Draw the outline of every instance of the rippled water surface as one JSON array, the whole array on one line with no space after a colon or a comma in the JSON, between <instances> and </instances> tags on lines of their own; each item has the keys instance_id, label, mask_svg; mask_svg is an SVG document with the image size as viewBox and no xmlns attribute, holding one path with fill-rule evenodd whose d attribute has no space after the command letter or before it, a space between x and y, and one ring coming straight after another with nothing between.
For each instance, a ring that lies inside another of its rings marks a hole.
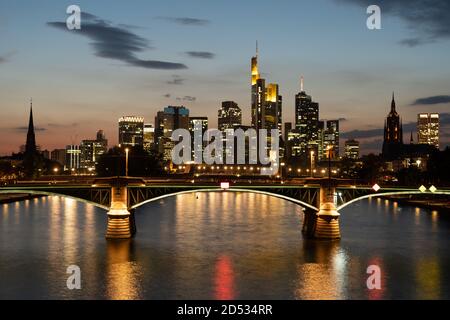
<instances>
[{"instance_id":1,"label":"rippled water surface","mask_svg":"<svg viewBox=\"0 0 450 320\"><path fill-rule=\"evenodd\" d=\"M308 241L301 237L302 209L294 204L278 198L252 193L211 192L181 195L145 205L136 211L137 235L133 240L115 242L105 241L106 212L90 205L59 197L51 197L10 204L0 205L0 299L41 299L242 299L450 299L450 219L442 214L421 209L398 206L395 202L373 199L355 203L342 210L340 219L342 239L336 242ZM367 275L366 270L369 265L377 265L382 269L381 290L368 290L366 285ZM68 290L66 269L70 264L81 267L82 290Z\"/></svg>"}]
</instances>

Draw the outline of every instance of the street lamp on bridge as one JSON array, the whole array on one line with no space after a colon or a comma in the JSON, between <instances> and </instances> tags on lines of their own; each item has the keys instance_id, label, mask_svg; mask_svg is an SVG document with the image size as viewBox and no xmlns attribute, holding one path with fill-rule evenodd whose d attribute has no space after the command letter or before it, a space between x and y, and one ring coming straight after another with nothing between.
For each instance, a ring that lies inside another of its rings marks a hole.
<instances>
[{"instance_id":1,"label":"street lamp on bridge","mask_svg":"<svg viewBox=\"0 0 450 320\"><path fill-rule=\"evenodd\" d=\"M311 178L313 178L313 170L314 156L315 152L313 151L311 151L310 154L310 164L311 170L310 168L311 172Z\"/></svg>"},{"instance_id":2,"label":"street lamp on bridge","mask_svg":"<svg viewBox=\"0 0 450 320\"><path fill-rule=\"evenodd\" d=\"M129 157L129 148L127 148L125 149L126 157L126 172L125 176L128 177L128 165L129 159L128 161Z\"/></svg>"}]
</instances>

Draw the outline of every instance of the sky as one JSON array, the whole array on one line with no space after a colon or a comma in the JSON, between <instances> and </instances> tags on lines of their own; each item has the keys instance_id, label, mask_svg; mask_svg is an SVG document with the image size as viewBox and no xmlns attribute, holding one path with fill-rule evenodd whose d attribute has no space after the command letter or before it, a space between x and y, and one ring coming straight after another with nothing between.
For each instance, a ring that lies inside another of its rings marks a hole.
<instances>
[{"instance_id":1,"label":"sky","mask_svg":"<svg viewBox=\"0 0 450 320\"><path fill-rule=\"evenodd\" d=\"M397 109L403 119L405 139L408 143L412 131L416 141L416 121L418 112L439 112L441 116L441 149L450 144L450 18L450 3L446 0L321 0L311 1L289 0L274 1L266 0L190 0L80 1L42 0L38 1L0 0L0 156L17 152L25 142L30 100L32 96L37 140L42 149L50 150L94 138L97 130L103 129L111 145L118 142L117 119L124 115L143 115L148 123L153 123L156 112L169 105L185 105L193 116L208 116L211 128L217 127L217 112L223 100L234 100L243 109L243 124L250 124L250 59L255 53L256 40L259 44L259 69L266 81L278 83L283 100L283 122L294 122L294 99L300 88L299 78L305 76L305 89L320 105L320 119L341 119L341 143L348 138L360 139L363 153L380 152L384 119L389 111L392 92L396 93ZM77 4L82 10L81 30L67 30L66 25L66 8ZM381 30L369 30L366 25L367 6L375 3L381 7Z\"/></svg>"}]
</instances>

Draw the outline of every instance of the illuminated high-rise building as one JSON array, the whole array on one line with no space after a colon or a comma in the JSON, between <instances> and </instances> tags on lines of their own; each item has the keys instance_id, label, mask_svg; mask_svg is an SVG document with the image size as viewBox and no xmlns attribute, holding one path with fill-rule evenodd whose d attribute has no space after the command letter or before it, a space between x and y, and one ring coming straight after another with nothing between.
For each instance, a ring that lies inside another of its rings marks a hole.
<instances>
[{"instance_id":1,"label":"illuminated high-rise building","mask_svg":"<svg viewBox=\"0 0 450 320\"><path fill-rule=\"evenodd\" d=\"M319 143L319 103L313 102L311 96L307 95L304 89L304 81L302 76L301 80L300 91L295 98L295 126L300 134L299 148L302 155L308 152L313 151L317 152Z\"/></svg>"},{"instance_id":2,"label":"illuminated high-rise building","mask_svg":"<svg viewBox=\"0 0 450 320\"><path fill-rule=\"evenodd\" d=\"M417 128L418 136L418 144L426 144L431 145L439 149L439 113L419 113L418 116Z\"/></svg>"},{"instance_id":3,"label":"illuminated high-rise building","mask_svg":"<svg viewBox=\"0 0 450 320\"><path fill-rule=\"evenodd\" d=\"M80 157L80 168L90 170L88 171L93 171L101 156L107 152L108 141L105 137L103 130L98 130L95 140L82 140L80 147L81 152Z\"/></svg>"},{"instance_id":4,"label":"illuminated high-rise building","mask_svg":"<svg viewBox=\"0 0 450 320\"><path fill-rule=\"evenodd\" d=\"M175 142L171 140L172 132L177 129L184 129L189 130L189 110L183 106L167 106L163 111L159 111L155 119L155 144L158 151L162 154L165 161L171 161L171 152L174 146L175 146Z\"/></svg>"},{"instance_id":5,"label":"illuminated high-rise building","mask_svg":"<svg viewBox=\"0 0 450 320\"><path fill-rule=\"evenodd\" d=\"M207 142L203 140L204 135L205 133L208 129L208 118L206 117L190 117L189 120L189 130L191 134L191 143L192 159L194 160L195 149L196 150L198 149L203 151L207 144ZM199 140L197 145L195 145L194 132L195 128L201 128L201 133L202 137L200 141Z\"/></svg>"},{"instance_id":6,"label":"illuminated high-rise building","mask_svg":"<svg viewBox=\"0 0 450 320\"><path fill-rule=\"evenodd\" d=\"M119 144L122 146L129 146L133 147L138 146L143 146L144 134L144 118L137 116L124 116L119 119Z\"/></svg>"},{"instance_id":7,"label":"illuminated high-rise building","mask_svg":"<svg viewBox=\"0 0 450 320\"><path fill-rule=\"evenodd\" d=\"M345 157L349 159L355 160L359 159L360 153L360 146L359 142L353 139L352 139L345 141Z\"/></svg>"},{"instance_id":8,"label":"illuminated high-rise building","mask_svg":"<svg viewBox=\"0 0 450 320\"><path fill-rule=\"evenodd\" d=\"M233 101L223 101L221 107L218 112L218 130L224 131L227 129L233 129L234 127L242 125L242 111L239 107L237 103Z\"/></svg>"},{"instance_id":9,"label":"illuminated high-rise building","mask_svg":"<svg viewBox=\"0 0 450 320\"><path fill-rule=\"evenodd\" d=\"M66 148L66 153L65 166L66 170L75 171L79 170L80 169L81 161L81 150L79 145L68 145Z\"/></svg>"},{"instance_id":10,"label":"illuminated high-rise building","mask_svg":"<svg viewBox=\"0 0 450 320\"><path fill-rule=\"evenodd\" d=\"M327 159L329 154L329 150L331 150L331 158L339 158L339 120L326 120L326 127L323 128L322 135L323 135L321 148L319 150L319 155L321 151L322 153L318 160Z\"/></svg>"},{"instance_id":11,"label":"illuminated high-rise building","mask_svg":"<svg viewBox=\"0 0 450 320\"><path fill-rule=\"evenodd\" d=\"M154 148L155 142L154 144L155 136L155 129L153 125L154 124L144 124L144 140L143 144L144 148L145 151L149 152Z\"/></svg>"},{"instance_id":12,"label":"illuminated high-rise building","mask_svg":"<svg viewBox=\"0 0 450 320\"><path fill-rule=\"evenodd\" d=\"M278 129L280 137L282 132L282 97L279 93L279 88L278 84L270 83L266 89L266 106L264 124L264 129L270 130L273 129Z\"/></svg>"},{"instance_id":13,"label":"illuminated high-rise building","mask_svg":"<svg viewBox=\"0 0 450 320\"><path fill-rule=\"evenodd\" d=\"M251 83L252 87L251 92L251 113L252 127L257 130L262 129L270 130L273 129L279 129L281 138L282 126L282 97L279 93L279 86L275 83L271 83L266 86L265 79L261 78L258 67L258 48L257 46L256 55L251 60Z\"/></svg>"},{"instance_id":14,"label":"illuminated high-rise building","mask_svg":"<svg viewBox=\"0 0 450 320\"><path fill-rule=\"evenodd\" d=\"M382 153L384 159L389 160L394 160L398 159L401 155L403 151L403 135L402 122L399 115L396 110L396 106L394 94L392 94L391 109L386 119L384 127L384 137Z\"/></svg>"}]
</instances>

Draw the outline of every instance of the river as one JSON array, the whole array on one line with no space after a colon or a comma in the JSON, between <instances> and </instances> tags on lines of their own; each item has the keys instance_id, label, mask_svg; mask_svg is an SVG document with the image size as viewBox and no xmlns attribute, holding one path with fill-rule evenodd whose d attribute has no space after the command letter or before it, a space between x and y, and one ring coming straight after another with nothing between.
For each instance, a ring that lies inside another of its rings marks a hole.
<instances>
[{"instance_id":1,"label":"river","mask_svg":"<svg viewBox=\"0 0 450 320\"><path fill-rule=\"evenodd\" d=\"M450 219L435 211L400 206L395 202L373 198L355 203L342 210L340 220L342 240L333 242L304 240L301 233L302 209L295 204L267 195L248 193L212 192L180 195L144 205L136 211L137 235L133 240L105 241L106 212L93 206L62 197L47 197L9 204L0 205L0 299L450 299ZM75 264L81 269L81 290L68 290L66 283L68 278L67 267ZM367 289L367 268L371 265L379 266L381 273L381 290Z\"/></svg>"}]
</instances>

